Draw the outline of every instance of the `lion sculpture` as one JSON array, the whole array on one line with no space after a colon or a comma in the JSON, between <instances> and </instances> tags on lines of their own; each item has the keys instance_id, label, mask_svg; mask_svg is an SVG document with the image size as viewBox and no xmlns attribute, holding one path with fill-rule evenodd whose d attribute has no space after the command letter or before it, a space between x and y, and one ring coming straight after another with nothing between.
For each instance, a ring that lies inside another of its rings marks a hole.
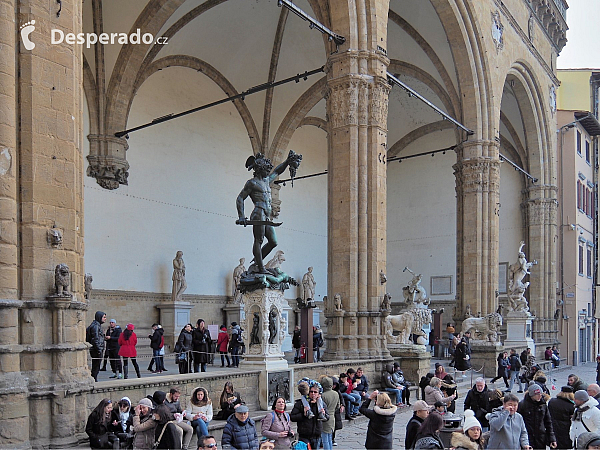
<instances>
[{"instance_id":1,"label":"lion sculpture","mask_svg":"<svg viewBox=\"0 0 600 450\"><path fill-rule=\"evenodd\" d=\"M480 318L478 317L473 317L465 319L462 324L462 333L470 332L474 339L485 340L492 342L498 342L498 333L502 324L502 317L499 313L495 312Z\"/></svg>"},{"instance_id":2,"label":"lion sculpture","mask_svg":"<svg viewBox=\"0 0 600 450\"><path fill-rule=\"evenodd\" d=\"M70 272L69 267L65 264L58 264L55 268L55 279L56 295L60 297L70 297L71 293L69 292L70 278Z\"/></svg>"},{"instance_id":3,"label":"lion sculpture","mask_svg":"<svg viewBox=\"0 0 600 450\"><path fill-rule=\"evenodd\" d=\"M404 344L411 344L410 337L413 334L425 339L426 335L422 328L427 324L432 322L432 310L424 308L415 308L398 315L391 315L386 317L385 322L388 342ZM400 335L394 336L392 331L398 331Z\"/></svg>"}]
</instances>

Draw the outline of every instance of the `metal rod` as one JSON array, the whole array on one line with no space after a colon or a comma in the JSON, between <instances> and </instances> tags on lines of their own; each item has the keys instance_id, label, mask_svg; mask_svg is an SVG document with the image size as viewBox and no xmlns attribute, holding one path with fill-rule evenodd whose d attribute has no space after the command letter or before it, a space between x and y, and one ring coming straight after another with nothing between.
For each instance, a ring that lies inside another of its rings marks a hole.
<instances>
[{"instance_id":1,"label":"metal rod","mask_svg":"<svg viewBox=\"0 0 600 450\"><path fill-rule=\"evenodd\" d=\"M310 178L327 174L328 172L326 169L325 171L313 174L297 177L296 176L293 180L294 181L302 179ZM292 177L288 179L274 181L274 184L284 184L289 181L292 181Z\"/></svg>"},{"instance_id":2,"label":"metal rod","mask_svg":"<svg viewBox=\"0 0 600 450\"><path fill-rule=\"evenodd\" d=\"M329 39L334 41L337 47L341 45L346 41L346 38L332 31L328 28L307 14L301 9L289 0L278 0L278 7L284 6L299 17L306 21L310 22L310 28L315 28L322 33L328 35Z\"/></svg>"},{"instance_id":3,"label":"metal rod","mask_svg":"<svg viewBox=\"0 0 600 450\"><path fill-rule=\"evenodd\" d=\"M444 153L447 151L454 151L457 145L454 145L443 149L441 149L415 154L404 156L397 156L389 158L386 160L387 162L400 161L400 162L405 159L408 159L416 157L431 155L432 156L437 153L443 152Z\"/></svg>"},{"instance_id":4,"label":"metal rod","mask_svg":"<svg viewBox=\"0 0 600 450\"><path fill-rule=\"evenodd\" d=\"M431 108L441 115L444 119L448 120L458 127L465 131L469 135L473 135L474 131L471 130L450 116L414 90L394 76L389 72L387 72L387 76L389 81L405 90L411 96L415 96Z\"/></svg>"},{"instance_id":5,"label":"metal rod","mask_svg":"<svg viewBox=\"0 0 600 450\"><path fill-rule=\"evenodd\" d=\"M178 113L171 113L152 120L151 122L135 127L114 133L119 138L127 135L128 133L142 129L164 122L215 106L242 98L246 96L252 94L274 87L288 83L292 81L299 82L301 79L306 81L308 77L318 73L324 72L324 66L321 67L310 71L306 71L285 79L274 82L263 83L263 84L252 87L242 93L229 97L224 98L220 100L185 111Z\"/></svg>"},{"instance_id":6,"label":"metal rod","mask_svg":"<svg viewBox=\"0 0 600 450\"><path fill-rule=\"evenodd\" d=\"M528 178L534 183L538 181L539 180L527 172L515 163L510 160L503 155L499 153L499 157L501 161L505 161L507 162L518 171L525 175Z\"/></svg>"}]
</instances>

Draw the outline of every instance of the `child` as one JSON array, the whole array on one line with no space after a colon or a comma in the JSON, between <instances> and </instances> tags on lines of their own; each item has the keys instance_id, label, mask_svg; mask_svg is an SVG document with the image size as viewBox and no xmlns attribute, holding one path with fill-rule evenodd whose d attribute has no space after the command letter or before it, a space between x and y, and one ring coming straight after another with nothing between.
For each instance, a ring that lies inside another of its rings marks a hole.
<instances>
[{"instance_id":1,"label":"child","mask_svg":"<svg viewBox=\"0 0 600 450\"><path fill-rule=\"evenodd\" d=\"M310 387L317 387L321 393L322 389L321 384L314 380L305 377L300 380L297 386L298 390L301 395L300 399L301 399L303 407L305 408L307 419L313 419L314 415L309 406L308 399ZM320 412L324 408L324 404L319 394L317 401L317 407ZM325 421L327 420L323 414L324 413L319 412L318 420L321 421Z\"/></svg>"}]
</instances>

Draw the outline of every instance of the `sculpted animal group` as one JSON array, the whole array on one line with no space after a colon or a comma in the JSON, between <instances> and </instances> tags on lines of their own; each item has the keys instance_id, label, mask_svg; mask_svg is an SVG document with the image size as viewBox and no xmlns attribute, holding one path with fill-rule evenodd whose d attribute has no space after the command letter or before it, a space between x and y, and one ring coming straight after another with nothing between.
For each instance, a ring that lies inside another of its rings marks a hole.
<instances>
[{"instance_id":1,"label":"sculpted animal group","mask_svg":"<svg viewBox=\"0 0 600 450\"><path fill-rule=\"evenodd\" d=\"M502 317L499 313L495 312L480 318L476 317L473 317L465 319L462 324L462 332L463 334L469 331L474 338L487 340L491 342L498 342L498 333L502 324Z\"/></svg>"}]
</instances>

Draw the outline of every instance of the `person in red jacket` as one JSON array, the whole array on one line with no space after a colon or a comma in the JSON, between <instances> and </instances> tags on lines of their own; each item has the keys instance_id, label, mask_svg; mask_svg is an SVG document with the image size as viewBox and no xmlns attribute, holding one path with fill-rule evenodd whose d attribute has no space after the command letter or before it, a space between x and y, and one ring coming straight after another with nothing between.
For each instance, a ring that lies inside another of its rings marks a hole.
<instances>
[{"instance_id":1,"label":"person in red jacket","mask_svg":"<svg viewBox=\"0 0 600 450\"><path fill-rule=\"evenodd\" d=\"M227 367L231 366L229 357L227 352L228 348L229 338L227 331L227 327L225 325L221 325L220 330L218 334L217 347L218 350L221 355L221 360L222 364L221 367L224 367L224 361L226 357L227 363Z\"/></svg>"},{"instance_id":2,"label":"person in red jacket","mask_svg":"<svg viewBox=\"0 0 600 450\"><path fill-rule=\"evenodd\" d=\"M130 357L138 378L141 378L139 366L136 360L137 354L136 347L137 341L137 337L133 330L134 330L134 324L128 323L125 331L119 336L119 346L120 344L119 356L123 357L124 362L123 367L124 378L128 379L128 361Z\"/></svg>"}]
</instances>

